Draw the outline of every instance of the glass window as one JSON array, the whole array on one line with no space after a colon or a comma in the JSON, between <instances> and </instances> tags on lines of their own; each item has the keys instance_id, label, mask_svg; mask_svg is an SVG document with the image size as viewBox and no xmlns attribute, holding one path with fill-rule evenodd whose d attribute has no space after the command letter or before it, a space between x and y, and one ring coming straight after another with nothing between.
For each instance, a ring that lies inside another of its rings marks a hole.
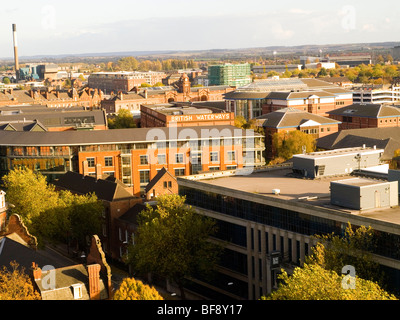
<instances>
[{"instance_id":1,"label":"glass window","mask_svg":"<svg viewBox=\"0 0 400 320\"><path fill-rule=\"evenodd\" d=\"M185 169L183 168L181 169L175 169L175 176L184 176L185 174Z\"/></svg>"},{"instance_id":2,"label":"glass window","mask_svg":"<svg viewBox=\"0 0 400 320\"><path fill-rule=\"evenodd\" d=\"M146 171L140 171L140 184L147 184L149 183L149 179L150 171L148 170L144 170Z\"/></svg>"},{"instance_id":3,"label":"glass window","mask_svg":"<svg viewBox=\"0 0 400 320\"><path fill-rule=\"evenodd\" d=\"M95 158L93 157L89 157L91 158L86 158L88 165L88 167L95 167Z\"/></svg>"},{"instance_id":4,"label":"glass window","mask_svg":"<svg viewBox=\"0 0 400 320\"><path fill-rule=\"evenodd\" d=\"M140 158L140 165L147 165L148 163L148 156L146 155L141 155Z\"/></svg>"},{"instance_id":5,"label":"glass window","mask_svg":"<svg viewBox=\"0 0 400 320\"><path fill-rule=\"evenodd\" d=\"M234 151L228 151L227 153L228 157L228 161L236 161L236 152Z\"/></svg>"},{"instance_id":6,"label":"glass window","mask_svg":"<svg viewBox=\"0 0 400 320\"><path fill-rule=\"evenodd\" d=\"M110 167L113 166L113 157L105 157L105 165L106 167Z\"/></svg>"},{"instance_id":7,"label":"glass window","mask_svg":"<svg viewBox=\"0 0 400 320\"><path fill-rule=\"evenodd\" d=\"M219 152L210 152L210 161L213 162L218 162L219 160Z\"/></svg>"},{"instance_id":8,"label":"glass window","mask_svg":"<svg viewBox=\"0 0 400 320\"><path fill-rule=\"evenodd\" d=\"M166 155L164 154L160 154L156 157L158 158L158 164L166 164Z\"/></svg>"},{"instance_id":9,"label":"glass window","mask_svg":"<svg viewBox=\"0 0 400 320\"><path fill-rule=\"evenodd\" d=\"M176 159L176 163L184 163L184 155L182 154L176 154L175 161Z\"/></svg>"}]
</instances>

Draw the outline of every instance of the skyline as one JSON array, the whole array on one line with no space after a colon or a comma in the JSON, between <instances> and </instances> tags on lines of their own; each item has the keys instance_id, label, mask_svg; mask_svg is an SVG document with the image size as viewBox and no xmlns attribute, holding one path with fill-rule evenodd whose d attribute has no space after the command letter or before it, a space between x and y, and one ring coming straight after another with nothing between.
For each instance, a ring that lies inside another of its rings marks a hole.
<instances>
[{"instance_id":1,"label":"skyline","mask_svg":"<svg viewBox=\"0 0 400 320\"><path fill-rule=\"evenodd\" d=\"M0 58L9 58L13 57L13 50L11 26L16 23L18 32L19 55L24 56L142 51L231 49L276 46L317 45L397 41L395 34L400 34L400 22L396 17L400 12L400 7L392 0L385 2L385 6L374 6L372 1L355 1L351 3L340 0L323 7L317 1L306 0L301 3L291 0L280 3L270 3L260 0L248 0L244 6L242 1L217 1L205 0L198 4L193 1L173 0L166 2L155 0L148 2L115 0L111 8L104 0L79 2L75 0L68 1L68 5L43 0L33 3L27 0L22 0L17 3L7 2L0 13L1 21Z\"/></svg>"}]
</instances>

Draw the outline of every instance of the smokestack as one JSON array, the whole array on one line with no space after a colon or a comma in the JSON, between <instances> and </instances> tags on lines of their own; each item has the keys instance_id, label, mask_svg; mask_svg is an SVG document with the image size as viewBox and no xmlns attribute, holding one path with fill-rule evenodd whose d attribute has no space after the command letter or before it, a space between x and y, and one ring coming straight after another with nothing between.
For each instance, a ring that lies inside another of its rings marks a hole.
<instances>
[{"instance_id":1,"label":"smokestack","mask_svg":"<svg viewBox=\"0 0 400 320\"><path fill-rule=\"evenodd\" d=\"M19 81L19 70L20 72L18 57L18 48L17 37L16 24L13 24L12 26L13 34L14 52L15 65L16 77L17 81Z\"/></svg>"}]
</instances>

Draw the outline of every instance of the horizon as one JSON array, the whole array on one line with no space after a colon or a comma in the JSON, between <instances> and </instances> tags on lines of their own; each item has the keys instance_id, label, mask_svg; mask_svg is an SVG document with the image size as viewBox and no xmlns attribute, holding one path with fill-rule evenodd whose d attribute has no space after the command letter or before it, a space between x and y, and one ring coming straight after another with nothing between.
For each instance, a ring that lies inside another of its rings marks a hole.
<instances>
[{"instance_id":1,"label":"horizon","mask_svg":"<svg viewBox=\"0 0 400 320\"><path fill-rule=\"evenodd\" d=\"M0 39L0 59L13 59L12 23L17 25L19 57L78 55L135 52L182 52L220 50L232 50L275 47L317 46L373 43L396 42L395 35L400 33L400 21L396 18L400 11L394 0L386 1L385 6L375 6L373 0L348 2L339 0L326 6L320 6L320 2L308 0L303 1L300 6L295 0L284 1L286 3L267 3L261 0L251 0L246 2L246 6L237 0L203 1L200 6L193 6L193 1L172 0L167 3L157 0L147 3L132 1L115 0L112 8L103 0L95 2L87 1L83 3L73 0L66 5L43 0L39 4L26 0L22 0L17 3L6 2L0 15L2 32Z\"/></svg>"}]
</instances>

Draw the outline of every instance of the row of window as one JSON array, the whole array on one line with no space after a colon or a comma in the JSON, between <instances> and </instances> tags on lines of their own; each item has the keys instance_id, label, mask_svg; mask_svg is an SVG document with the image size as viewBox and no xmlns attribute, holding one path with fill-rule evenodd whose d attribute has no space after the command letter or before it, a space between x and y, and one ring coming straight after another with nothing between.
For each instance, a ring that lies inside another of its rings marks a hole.
<instances>
[{"instance_id":1,"label":"row of window","mask_svg":"<svg viewBox=\"0 0 400 320\"><path fill-rule=\"evenodd\" d=\"M159 154L157 157L158 164L162 165L167 164L166 155L167 154ZM181 153L179 154L175 154L175 163L178 164L183 164L184 162L184 155L185 154ZM140 165L148 165L149 163L149 156L147 155L140 155ZM227 161L232 162L232 161L236 161L236 152L234 151L228 151L227 153L228 157ZM210 161L213 162L218 162L219 160L219 152L211 152L210 155ZM113 157L104 157L105 168L106 167L112 167L113 165ZM93 157L88 157L86 158L88 165L88 167L91 168L95 167L96 163L95 162L95 158ZM192 158L195 159L197 158Z\"/></svg>"}]
</instances>

